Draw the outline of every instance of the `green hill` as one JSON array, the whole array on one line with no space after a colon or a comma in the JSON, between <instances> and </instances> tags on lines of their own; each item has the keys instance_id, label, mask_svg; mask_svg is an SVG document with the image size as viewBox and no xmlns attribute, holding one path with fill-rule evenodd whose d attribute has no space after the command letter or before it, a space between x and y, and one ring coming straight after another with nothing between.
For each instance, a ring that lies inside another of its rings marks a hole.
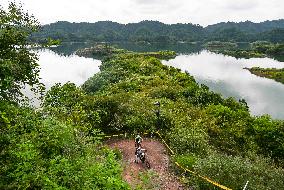
<instances>
[{"instance_id":1,"label":"green hill","mask_svg":"<svg viewBox=\"0 0 284 190\"><path fill-rule=\"evenodd\" d=\"M145 42L161 42L165 43L182 41L185 42L202 41L200 42L209 41L225 41L250 42L260 40L267 40L275 43L280 42L284 42L283 36L284 20L280 19L281 20L268 21L260 23L245 22L235 23L234 22L220 23L204 27L197 25L176 23L178 24L166 24L156 21L144 21L137 23L121 24L109 21L101 21L94 23L72 23L64 21L61 21L42 26L41 31L32 35L31 40L41 42L50 37L54 39L59 39L64 42L73 41L103 41L112 42L116 41Z\"/></svg>"}]
</instances>

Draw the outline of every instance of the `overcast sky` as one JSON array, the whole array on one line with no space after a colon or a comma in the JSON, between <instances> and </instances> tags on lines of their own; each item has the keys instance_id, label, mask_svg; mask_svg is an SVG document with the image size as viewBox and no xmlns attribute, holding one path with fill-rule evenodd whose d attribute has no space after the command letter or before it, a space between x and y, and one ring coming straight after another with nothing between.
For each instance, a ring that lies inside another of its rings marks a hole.
<instances>
[{"instance_id":1,"label":"overcast sky","mask_svg":"<svg viewBox=\"0 0 284 190\"><path fill-rule=\"evenodd\" d=\"M256 22L284 18L284 0L21 0L24 6L24 9L31 13L43 24L59 21L82 22L92 22L109 20L121 23L138 22L144 20L157 20L166 23L190 23L199 24L204 26L224 21L244 21L248 20ZM9 0L0 0L1 4L4 8L7 7Z\"/></svg>"}]
</instances>

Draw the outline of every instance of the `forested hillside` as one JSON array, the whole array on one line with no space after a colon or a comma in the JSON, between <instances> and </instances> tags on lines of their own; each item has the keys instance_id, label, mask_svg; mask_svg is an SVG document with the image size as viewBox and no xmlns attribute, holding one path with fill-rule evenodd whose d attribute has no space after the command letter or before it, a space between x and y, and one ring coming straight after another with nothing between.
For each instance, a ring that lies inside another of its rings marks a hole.
<instances>
[{"instance_id":1,"label":"forested hillside","mask_svg":"<svg viewBox=\"0 0 284 190\"><path fill-rule=\"evenodd\" d=\"M273 29L280 28L284 28L284 19L280 19L280 20L267 21L258 23L250 22L252 21L238 22L240 23L232 22L223 22L207 26L206 29L209 32L213 32L217 30L224 29L236 28L243 32L250 33L259 33L269 31Z\"/></svg>"},{"instance_id":2,"label":"forested hillside","mask_svg":"<svg viewBox=\"0 0 284 190\"><path fill-rule=\"evenodd\" d=\"M164 42L162 43L183 41L188 42L198 41L202 42L215 40L222 41L250 42L260 40L265 40L273 42L284 42L284 20L267 21L260 23L255 23L247 21L238 23L230 22L217 24L204 27L199 25L187 24L173 24L169 25L156 21L144 21L137 23L124 24L108 21L102 21L94 23L73 23L62 21L43 26L41 31L39 33L32 35L31 39L35 41L42 41L50 37L54 39L59 39L63 41L106 41L111 42L115 41L152 42Z\"/></svg>"}]
</instances>

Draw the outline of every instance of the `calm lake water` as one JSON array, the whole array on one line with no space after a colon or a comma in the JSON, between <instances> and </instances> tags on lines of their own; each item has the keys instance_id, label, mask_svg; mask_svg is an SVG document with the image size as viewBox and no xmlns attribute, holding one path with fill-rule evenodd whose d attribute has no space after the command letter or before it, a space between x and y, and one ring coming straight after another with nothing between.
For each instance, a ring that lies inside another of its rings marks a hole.
<instances>
[{"instance_id":1,"label":"calm lake water","mask_svg":"<svg viewBox=\"0 0 284 190\"><path fill-rule=\"evenodd\" d=\"M221 54L216 54L202 49L201 44L145 44L117 43L118 47L134 51L148 51L173 50L181 54L174 59L167 61L163 61L163 64L179 68L184 71L188 71L195 78L197 82L207 85L213 91L221 94L225 97L234 97L237 99L245 99L249 105L251 113L255 115L259 115L268 114L277 119L284 119L284 85L275 81L255 76L243 68L249 68L257 66L264 68L284 68L284 63L268 58L237 59L229 56L225 56ZM40 77L48 89L56 83L64 83L69 81L79 85L83 84L87 79L99 71L100 61L95 59L79 57L73 54L78 48L90 47L93 44L81 43L71 43L56 47L49 50L45 49L38 52L39 56L39 61L41 68Z\"/></svg>"},{"instance_id":2,"label":"calm lake water","mask_svg":"<svg viewBox=\"0 0 284 190\"><path fill-rule=\"evenodd\" d=\"M184 71L188 71L196 80L198 82L206 85L213 91L221 94L225 97L234 97L237 99L245 99L249 105L251 113L255 115L270 114L273 118L284 119L284 85L273 80L259 77L252 74L247 70L243 69L244 68L258 67L267 68L284 68L284 63L268 58L237 59L232 57L214 53L204 50L200 52L188 55L178 55L175 59L167 61L163 61L164 64L178 68Z\"/></svg>"},{"instance_id":3,"label":"calm lake water","mask_svg":"<svg viewBox=\"0 0 284 190\"><path fill-rule=\"evenodd\" d=\"M40 69L41 67L40 74L41 82L45 84L48 89L52 86L57 83L65 83L69 81L78 85L82 85L88 78L92 76L96 73L100 71L99 68L101 61L90 58L86 58L75 55L60 55L48 49L38 50Z\"/></svg>"},{"instance_id":4,"label":"calm lake water","mask_svg":"<svg viewBox=\"0 0 284 190\"><path fill-rule=\"evenodd\" d=\"M90 58L79 57L79 56L72 54L68 55L58 54L51 50L47 49L42 49L37 51L36 51L39 57L40 73L41 82L45 85L47 91L48 90L57 83L61 83L63 84L69 82L75 83L77 86L82 85L88 78L93 76L96 73L100 71L99 68L101 61ZM40 102L35 98L33 93L27 88L23 91L31 100L31 104L38 106Z\"/></svg>"}]
</instances>

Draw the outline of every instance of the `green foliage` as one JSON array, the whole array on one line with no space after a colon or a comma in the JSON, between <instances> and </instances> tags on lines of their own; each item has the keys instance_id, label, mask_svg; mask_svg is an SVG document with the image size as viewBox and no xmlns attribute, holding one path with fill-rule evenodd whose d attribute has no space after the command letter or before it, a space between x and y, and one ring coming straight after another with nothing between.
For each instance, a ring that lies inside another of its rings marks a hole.
<instances>
[{"instance_id":1,"label":"green foliage","mask_svg":"<svg viewBox=\"0 0 284 190\"><path fill-rule=\"evenodd\" d=\"M210 138L206 132L206 128L210 126L208 118L202 110L197 108L188 107L191 105L185 104L181 101L173 103L168 103L167 107L162 110L172 109L170 112L164 113L165 117L169 120L171 128L167 131L166 136L167 141L168 140L169 144L174 150L175 152L180 153L187 154L191 153L206 156L212 147L209 144L209 138Z\"/></svg>"},{"instance_id":2,"label":"green foliage","mask_svg":"<svg viewBox=\"0 0 284 190\"><path fill-rule=\"evenodd\" d=\"M229 50L222 50L224 51L220 51L216 53L220 53L231 56L238 58L243 58L247 59L252 58L263 58L267 56L263 53L260 53L256 51L252 50L233 50L235 51ZM215 50L214 52L216 52Z\"/></svg>"},{"instance_id":3,"label":"green foliage","mask_svg":"<svg viewBox=\"0 0 284 190\"><path fill-rule=\"evenodd\" d=\"M205 44L205 47L210 48L208 49L213 48L220 48L233 49L237 47L237 44L236 43L228 42L212 41L208 42Z\"/></svg>"},{"instance_id":4,"label":"green foliage","mask_svg":"<svg viewBox=\"0 0 284 190\"><path fill-rule=\"evenodd\" d=\"M22 95L20 89L25 85L29 85L36 88L31 88L36 92L41 91L43 87L39 82L39 69L37 61L37 56L28 49L28 45L32 45L28 41L28 36L33 32L37 30L39 26L38 22L31 16L24 12L20 6L18 6L14 3L10 3L7 11L3 10L0 6L0 75L0 99L10 100L14 101L19 99Z\"/></svg>"},{"instance_id":5,"label":"green foliage","mask_svg":"<svg viewBox=\"0 0 284 190\"><path fill-rule=\"evenodd\" d=\"M101 113L101 110L96 110L93 106L94 98L88 96L79 88L75 84L71 83L67 83L63 85L59 84L54 85L47 93L45 96L43 104L43 109L44 113L53 116L62 121L67 122L77 127L91 135L100 133L99 126L101 125L102 121L100 113Z\"/></svg>"},{"instance_id":6,"label":"green foliage","mask_svg":"<svg viewBox=\"0 0 284 190\"><path fill-rule=\"evenodd\" d=\"M199 159L196 155L192 154L180 154L182 155L178 155L174 157L175 162L177 162L184 167L190 170L191 170L195 169L193 168L196 163Z\"/></svg>"},{"instance_id":7,"label":"green foliage","mask_svg":"<svg viewBox=\"0 0 284 190\"><path fill-rule=\"evenodd\" d=\"M284 24L283 19L279 19L281 20L267 21L259 23L255 23L248 21L238 23L232 22L223 22L212 25L210 25L205 28L207 33L207 37L212 40L226 41L247 42L251 42L259 40L268 41L275 43L283 43L283 32Z\"/></svg>"},{"instance_id":8,"label":"green foliage","mask_svg":"<svg viewBox=\"0 0 284 190\"><path fill-rule=\"evenodd\" d=\"M87 96L94 97L93 110L104 110L100 116L102 122L107 128L99 127L106 133L111 129L115 129L121 132L148 131L159 130L166 141L176 154L175 160L188 167L226 185L231 188L241 188L245 183L245 175L253 176L256 171L258 178L271 180L270 186L263 180L254 180L252 187L278 189L281 185L281 179L283 175L283 168L278 168L273 164L276 163L279 167L283 166L283 122L263 119L251 116L244 100L237 101L232 98L224 99L218 94L213 93L204 85L199 86L189 74L180 72L180 70L165 66L157 59L139 54L124 54L106 59L102 62L101 71L83 85L83 90L87 92ZM202 189L214 189L206 182L195 179L190 185ZM161 104L158 111L154 104L158 100ZM242 166L234 168L237 163ZM272 178L279 181L272 182Z\"/></svg>"},{"instance_id":9,"label":"green foliage","mask_svg":"<svg viewBox=\"0 0 284 190\"><path fill-rule=\"evenodd\" d=\"M74 107L82 101L85 94L84 93L84 92L79 89L75 84L71 83L67 83L63 85L62 85L58 83L51 87L51 88L45 96L45 100L43 104L43 107L47 107L48 106L52 108L57 108L68 109L66 110L69 114L70 113L72 108ZM61 112L61 110L58 111Z\"/></svg>"},{"instance_id":10,"label":"green foliage","mask_svg":"<svg viewBox=\"0 0 284 190\"><path fill-rule=\"evenodd\" d=\"M178 55L173 51L160 51L156 52L153 52L139 53L145 56L154 57L160 59L167 60L175 58Z\"/></svg>"},{"instance_id":11,"label":"green foliage","mask_svg":"<svg viewBox=\"0 0 284 190\"><path fill-rule=\"evenodd\" d=\"M80 49L76 51L76 54L80 56L88 57L92 57L101 59L101 58L118 54L125 53L129 53L129 52L123 49L119 49L113 46L108 45L110 44L104 43L106 44L98 44L90 48Z\"/></svg>"},{"instance_id":12,"label":"green foliage","mask_svg":"<svg viewBox=\"0 0 284 190\"><path fill-rule=\"evenodd\" d=\"M233 154L234 155L243 153L252 147L255 142L249 140L247 133L248 128L253 120L249 114L247 110L241 109L234 110L228 107L221 105L211 105L206 110L209 115L212 116L212 120L215 125L208 126L208 133L212 139L211 141L214 146L223 151L229 154Z\"/></svg>"},{"instance_id":13,"label":"green foliage","mask_svg":"<svg viewBox=\"0 0 284 190\"><path fill-rule=\"evenodd\" d=\"M199 41L203 42L216 41L227 42L231 41L236 42L251 42L259 40L264 40L276 43L284 43L284 19L279 19L281 20L267 21L259 23L254 23L247 21L238 23L230 22L224 23L224 22L204 27L199 25L187 24L166 24L156 21L144 21L137 23L121 24L110 21L102 21L94 23L73 23L62 21L46 25L44 25L41 31L32 35L31 40L39 42L45 41L49 37L55 39L59 39L66 42L83 41L109 42L126 41L145 43L145 44L158 42L159 43L186 42L195 42Z\"/></svg>"},{"instance_id":14,"label":"green foliage","mask_svg":"<svg viewBox=\"0 0 284 190\"><path fill-rule=\"evenodd\" d=\"M276 28L269 31L264 32L258 35L256 39L260 40L264 40L269 41L273 43L284 43L284 31L283 27L276 27Z\"/></svg>"},{"instance_id":15,"label":"green foliage","mask_svg":"<svg viewBox=\"0 0 284 190\"><path fill-rule=\"evenodd\" d=\"M47 47L56 45L55 46L62 44L60 43L62 42L58 39L56 40L49 38L48 37L47 44L45 46Z\"/></svg>"},{"instance_id":16,"label":"green foliage","mask_svg":"<svg viewBox=\"0 0 284 190\"><path fill-rule=\"evenodd\" d=\"M251 45L252 49L256 49L258 51L262 53L265 53L268 47L272 45L270 42L264 41L258 41L251 43Z\"/></svg>"},{"instance_id":17,"label":"green foliage","mask_svg":"<svg viewBox=\"0 0 284 190\"><path fill-rule=\"evenodd\" d=\"M260 42L262 41L258 42L252 43L252 48L257 52L269 55L273 55L275 56L280 55L284 55L284 44L274 44L267 42Z\"/></svg>"},{"instance_id":18,"label":"green foliage","mask_svg":"<svg viewBox=\"0 0 284 190\"><path fill-rule=\"evenodd\" d=\"M90 57L100 59L105 59L112 56L120 56L121 54L125 55L126 54L130 56L135 54L138 55L138 54L142 56L149 57L155 57L155 58L167 60L176 57L177 54L173 51L164 51L154 52L134 53L133 51L129 51L122 49L117 48L113 46L111 46L107 44L98 44L90 48L80 49L75 52L77 55L86 57Z\"/></svg>"},{"instance_id":19,"label":"green foliage","mask_svg":"<svg viewBox=\"0 0 284 190\"><path fill-rule=\"evenodd\" d=\"M283 57L284 53L284 45L283 43L281 44L277 44L273 46L273 45L268 48L266 52L268 55L272 55L275 56L282 55Z\"/></svg>"},{"instance_id":20,"label":"green foliage","mask_svg":"<svg viewBox=\"0 0 284 190\"><path fill-rule=\"evenodd\" d=\"M256 67L252 67L254 68L245 68L248 70L252 73L258 76L267 78L271 79L275 79L274 80L283 84L284 84L284 69L269 68L263 69L265 68Z\"/></svg>"},{"instance_id":21,"label":"green foliage","mask_svg":"<svg viewBox=\"0 0 284 190\"><path fill-rule=\"evenodd\" d=\"M133 131L139 129L141 125L145 131L153 128L166 130L170 129L167 137L169 141L178 152L183 152L187 150L191 152L206 152L211 148L206 144L210 144L219 150L233 155L244 154L246 150L254 149L257 144L253 137L255 134L249 133L254 119L250 115L245 101L238 102L230 98L224 99L219 95L212 92L204 85L198 86L192 78L186 73L181 73L176 69L163 66L158 60L137 54L127 55L122 55L103 61L101 68L101 72L97 74L83 85L84 90L98 97L108 96L102 99L113 102L106 105L114 105L105 109L105 113L111 113L115 117L102 120L105 126L110 125L120 130ZM155 119L153 102L159 100L166 106L161 108L161 114L160 118ZM106 108L105 103L100 102L96 108ZM279 140L275 143L280 147ZM274 153L272 158L277 158ZM274 129L279 132L280 128ZM117 78L110 76L120 76ZM94 88L93 85L100 86ZM103 116L100 118L107 118Z\"/></svg>"},{"instance_id":22,"label":"green foliage","mask_svg":"<svg viewBox=\"0 0 284 190\"><path fill-rule=\"evenodd\" d=\"M139 176L138 176L140 181L142 181L138 184L135 184L133 189L138 190L145 190L143 189L151 190L160 189L159 175L157 174L152 170L147 170L149 171L139 172Z\"/></svg>"},{"instance_id":23,"label":"green foliage","mask_svg":"<svg viewBox=\"0 0 284 190\"><path fill-rule=\"evenodd\" d=\"M194 170L201 174L201 175L206 176L221 184L233 189L242 189L245 185L247 181L249 181L248 188L251 189L257 189L261 190L272 189L282 189L284 185L283 179L284 175L284 170L276 168L275 166L271 165L269 160L260 157L254 156L250 159L239 157L235 157L213 153L208 156L195 162L194 166ZM198 189L218 189L211 184L193 176L193 182L191 185Z\"/></svg>"},{"instance_id":24,"label":"green foliage","mask_svg":"<svg viewBox=\"0 0 284 190\"><path fill-rule=\"evenodd\" d=\"M284 123L279 121L274 121L268 116L264 116L256 118L252 124L252 129L251 133L253 134L253 137L258 145L259 149L260 147L259 152L263 154L277 159L277 161L283 162L284 152Z\"/></svg>"},{"instance_id":25,"label":"green foliage","mask_svg":"<svg viewBox=\"0 0 284 190\"><path fill-rule=\"evenodd\" d=\"M269 42L263 41L257 41L251 44L251 46L253 48L246 50L237 50L239 49L233 50L227 50L229 49L221 50L210 50L218 53L220 53L238 58L247 58L245 59L254 58L271 57L276 59L282 58L280 57L284 55L284 44L273 44Z\"/></svg>"},{"instance_id":26,"label":"green foliage","mask_svg":"<svg viewBox=\"0 0 284 190\"><path fill-rule=\"evenodd\" d=\"M167 25L157 21L143 21L139 23L130 23L125 25L114 22L108 21L102 21L94 23L80 23L58 22L43 26L41 31L32 35L31 40L40 42L49 37L55 39L59 39L63 41L93 41L102 42L127 41L147 43L150 42L170 42L179 40L180 41L190 41L201 40L200 34L203 34L203 29L200 25L186 24L179 24Z\"/></svg>"},{"instance_id":27,"label":"green foliage","mask_svg":"<svg viewBox=\"0 0 284 190\"><path fill-rule=\"evenodd\" d=\"M116 159L118 159L113 152L100 146L100 142L93 137L87 137L81 129L49 117L44 119L40 114L31 109L17 106L5 102L1 102L0 111L1 115L0 119L1 127L0 133L1 153L0 163L1 165L0 189L128 189L126 183L122 181L121 176L122 169Z\"/></svg>"},{"instance_id":28,"label":"green foliage","mask_svg":"<svg viewBox=\"0 0 284 190\"><path fill-rule=\"evenodd\" d=\"M175 148L176 152L191 153L195 153L202 154L206 155L208 151L209 148L208 143L208 136L202 128L196 123L191 124L185 127L181 127L177 126L171 130L168 134L168 138L167 138L171 145Z\"/></svg>"},{"instance_id":29,"label":"green foliage","mask_svg":"<svg viewBox=\"0 0 284 190\"><path fill-rule=\"evenodd\" d=\"M208 87L202 84L200 87L195 85L190 86L185 89L183 93L186 98L188 98L188 101L197 106L206 106L210 104L219 104L223 102L222 96L218 94L211 91L210 91Z\"/></svg>"}]
</instances>

